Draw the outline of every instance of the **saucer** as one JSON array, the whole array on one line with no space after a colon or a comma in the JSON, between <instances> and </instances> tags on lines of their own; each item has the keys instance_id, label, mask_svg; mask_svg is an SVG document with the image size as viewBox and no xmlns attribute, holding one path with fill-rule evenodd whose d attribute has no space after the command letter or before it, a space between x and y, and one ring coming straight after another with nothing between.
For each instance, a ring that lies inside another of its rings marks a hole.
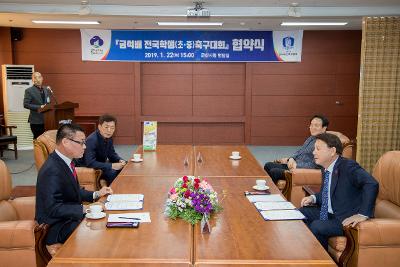
<instances>
[{"instance_id":1,"label":"saucer","mask_svg":"<svg viewBox=\"0 0 400 267\"><path fill-rule=\"evenodd\" d=\"M267 186L263 187L262 189L260 188L256 185L255 186L254 184L253 189L257 190L262 191L269 189L269 187Z\"/></svg>"},{"instance_id":2,"label":"saucer","mask_svg":"<svg viewBox=\"0 0 400 267\"><path fill-rule=\"evenodd\" d=\"M136 160L132 158L131 161L137 163L144 161L143 160L143 158L142 158L138 160Z\"/></svg>"},{"instance_id":3,"label":"saucer","mask_svg":"<svg viewBox=\"0 0 400 267\"><path fill-rule=\"evenodd\" d=\"M102 212L101 212L94 214L90 213L86 213L86 218L91 219L100 219L105 217L106 215L106 213Z\"/></svg>"},{"instance_id":4,"label":"saucer","mask_svg":"<svg viewBox=\"0 0 400 267\"><path fill-rule=\"evenodd\" d=\"M233 160L239 160L243 157L240 156L236 157L231 155L228 157Z\"/></svg>"}]
</instances>

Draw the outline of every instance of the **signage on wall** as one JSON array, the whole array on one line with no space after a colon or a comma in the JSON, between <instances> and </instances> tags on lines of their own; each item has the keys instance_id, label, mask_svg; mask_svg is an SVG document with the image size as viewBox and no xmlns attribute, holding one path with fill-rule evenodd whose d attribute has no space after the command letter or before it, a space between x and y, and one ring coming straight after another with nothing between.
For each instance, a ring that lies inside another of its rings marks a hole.
<instances>
[{"instance_id":1,"label":"signage on wall","mask_svg":"<svg viewBox=\"0 0 400 267\"><path fill-rule=\"evenodd\" d=\"M303 31L189 31L185 30L179 31L174 30L170 31L118 30L107 30L81 29L82 61L130 61L153 62L301 62Z\"/></svg>"},{"instance_id":2,"label":"signage on wall","mask_svg":"<svg viewBox=\"0 0 400 267\"><path fill-rule=\"evenodd\" d=\"M143 126L143 150L146 151L154 151L156 150L157 142L157 121L144 121Z\"/></svg>"}]
</instances>

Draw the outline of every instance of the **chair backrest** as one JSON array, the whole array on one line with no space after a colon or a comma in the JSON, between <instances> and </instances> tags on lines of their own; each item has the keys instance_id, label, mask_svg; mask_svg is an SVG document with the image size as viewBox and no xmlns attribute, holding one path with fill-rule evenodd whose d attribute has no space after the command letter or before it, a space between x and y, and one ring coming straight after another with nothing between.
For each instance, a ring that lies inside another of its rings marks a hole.
<instances>
[{"instance_id":1,"label":"chair backrest","mask_svg":"<svg viewBox=\"0 0 400 267\"><path fill-rule=\"evenodd\" d=\"M38 171L44 163L48 157L48 155L54 151L56 146L56 136L57 130L50 130L45 132L41 135L33 142L34 144L34 152L35 164Z\"/></svg>"},{"instance_id":2,"label":"chair backrest","mask_svg":"<svg viewBox=\"0 0 400 267\"><path fill-rule=\"evenodd\" d=\"M379 191L378 196L376 201L375 212L375 218L391 218L400 219L400 151L389 151L382 155L376 164L373 171L373 175L379 183Z\"/></svg>"},{"instance_id":3,"label":"chair backrest","mask_svg":"<svg viewBox=\"0 0 400 267\"><path fill-rule=\"evenodd\" d=\"M5 163L1 160L0 161L0 221L6 221L17 220L18 216L15 210L11 204L7 201L10 199L12 188L12 182L10 174L8 169Z\"/></svg>"},{"instance_id":4,"label":"chair backrest","mask_svg":"<svg viewBox=\"0 0 400 267\"><path fill-rule=\"evenodd\" d=\"M340 132L334 131L327 131L327 133L333 134L337 136L340 140L343 146L343 151L342 156L346 158L353 159L355 160L355 141L350 140L347 136Z\"/></svg>"}]
</instances>

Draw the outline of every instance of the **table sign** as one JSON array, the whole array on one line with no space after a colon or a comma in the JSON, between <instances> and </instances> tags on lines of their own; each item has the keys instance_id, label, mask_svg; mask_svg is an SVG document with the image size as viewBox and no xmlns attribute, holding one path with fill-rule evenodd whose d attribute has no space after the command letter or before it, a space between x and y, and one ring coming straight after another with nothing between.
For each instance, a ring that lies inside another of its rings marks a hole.
<instances>
[{"instance_id":1,"label":"table sign","mask_svg":"<svg viewBox=\"0 0 400 267\"><path fill-rule=\"evenodd\" d=\"M143 134L143 150L146 151L154 151L156 150L157 142L157 121L144 121Z\"/></svg>"}]
</instances>

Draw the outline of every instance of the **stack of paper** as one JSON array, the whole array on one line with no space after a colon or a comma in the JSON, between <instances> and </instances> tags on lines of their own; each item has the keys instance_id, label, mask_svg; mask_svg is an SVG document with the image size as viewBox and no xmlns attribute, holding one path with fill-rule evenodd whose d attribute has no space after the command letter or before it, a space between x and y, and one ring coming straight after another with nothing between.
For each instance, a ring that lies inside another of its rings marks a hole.
<instances>
[{"instance_id":1,"label":"stack of paper","mask_svg":"<svg viewBox=\"0 0 400 267\"><path fill-rule=\"evenodd\" d=\"M273 194L267 195L248 195L246 196L251 203L253 203L262 216L263 216L264 220L300 220L306 218L300 211L296 210L296 207L291 203L287 201L279 194Z\"/></svg>"},{"instance_id":2,"label":"stack of paper","mask_svg":"<svg viewBox=\"0 0 400 267\"><path fill-rule=\"evenodd\" d=\"M127 213L113 214L109 214L108 217L108 222L113 223L135 222L145 223L146 222L151 222L150 215L150 213L148 212L145 212L141 213Z\"/></svg>"},{"instance_id":3,"label":"stack of paper","mask_svg":"<svg viewBox=\"0 0 400 267\"><path fill-rule=\"evenodd\" d=\"M144 195L142 194L114 194L108 196L107 199L108 202L105 203L105 206L106 210L138 210L143 208L143 203Z\"/></svg>"}]
</instances>

